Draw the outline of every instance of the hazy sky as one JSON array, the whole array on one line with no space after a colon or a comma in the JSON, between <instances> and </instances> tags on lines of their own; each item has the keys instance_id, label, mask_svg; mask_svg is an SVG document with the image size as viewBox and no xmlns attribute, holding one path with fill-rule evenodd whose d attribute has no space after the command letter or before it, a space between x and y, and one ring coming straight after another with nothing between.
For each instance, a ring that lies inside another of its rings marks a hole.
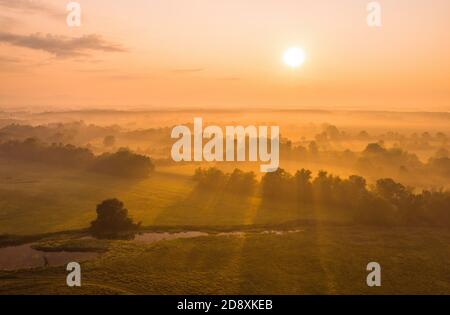
<instances>
[{"instance_id":1,"label":"hazy sky","mask_svg":"<svg viewBox=\"0 0 450 315\"><path fill-rule=\"evenodd\" d=\"M58 0L0 0L0 107L35 106L70 107L144 107L165 108L192 107L215 108L219 107L332 108L450 110L450 0L379 0L382 8L382 28L370 28L366 22L366 0L134 0L80 0L82 11L82 26L69 28L66 23L66 4L70 1ZM307 55L305 65L293 70L282 63L282 54L288 47L302 47Z\"/></svg>"}]
</instances>

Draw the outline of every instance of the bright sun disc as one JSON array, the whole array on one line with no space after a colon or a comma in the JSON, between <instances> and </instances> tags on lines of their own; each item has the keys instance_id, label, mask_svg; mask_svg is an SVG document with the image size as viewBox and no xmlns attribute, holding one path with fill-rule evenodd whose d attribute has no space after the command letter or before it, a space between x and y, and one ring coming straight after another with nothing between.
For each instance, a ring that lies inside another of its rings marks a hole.
<instances>
[{"instance_id":1,"label":"bright sun disc","mask_svg":"<svg viewBox=\"0 0 450 315\"><path fill-rule=\"evenodd\" d=\"M298 48L291 48L284 52L283 59L285 64L290 67L295 68L300 66L304 63L305 59L305 55L303 50Z\"/></svg>"}]
</instances>

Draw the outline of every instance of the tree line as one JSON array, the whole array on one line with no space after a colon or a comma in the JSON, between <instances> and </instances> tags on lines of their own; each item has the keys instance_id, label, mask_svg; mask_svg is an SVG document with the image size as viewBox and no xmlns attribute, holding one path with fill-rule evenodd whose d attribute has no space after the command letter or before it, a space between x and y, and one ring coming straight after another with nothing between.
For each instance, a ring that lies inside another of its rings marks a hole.
<instances>
[{"instance_id":1,"label":"tree line","mask_svg":"<svg viewBox=\"0 0 450 315\"><path fill-rule=\"evenodd\" d=\"M339 209L350 214L356 222L368 224L393 224L438 225L450 226L450 192L445 190L424 190L417 194L412 187L405 186L389 178L378 179L373 185L368 185L366 179L360 176L354 175L344 178L321 171L313 178L311 170L302 169L293 174L281 169L271 173L266 173L258 183L254 172L245 172L237 169L229 175L216 168L204 169L200 168L195 171L194 179L199 189L221 189L241 195L249 195L258 192L264 201L289 202L299 208L310 206L323 206L328 209Z\"/></svg>"},{"instance_id":2,"label":"tree line","mask_svg":"<svg viewBox=\"0 0 450 315\"><path fill-rule=\"evenodd\" d=\"M258 183L254 172L245 172L236 168L231 174L226 173L214 167L212 167L207 169L197 168L193 177L193 179L197 182L200 189L222 189L226 191L246 196L254 193Z\"/></svg>"},{"instance_id":3,"label":"tree line","mask_svg":"<svg viewBox=\"0 0 450 315\"><path fill-rule=\"evenodd\" d=\"M107 153L97 156L92 153L89 149L77 147L73 145L56 143L49 145L33 138L28 138L23 141L17 140L11 140L0 144L0 157L8 159L20 160L30 162L37 162L57 166L76 168L121 177L130 177L135 178L148 176L155 168L151 159L146 156L137 154L127 149L120 149L114 153Z\"/></svg>"}]
</instances>

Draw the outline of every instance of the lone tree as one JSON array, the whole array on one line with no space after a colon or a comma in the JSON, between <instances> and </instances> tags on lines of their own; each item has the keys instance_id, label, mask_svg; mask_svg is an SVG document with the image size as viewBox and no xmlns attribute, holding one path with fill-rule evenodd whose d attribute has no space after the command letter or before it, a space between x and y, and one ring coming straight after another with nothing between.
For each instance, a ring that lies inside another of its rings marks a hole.
<instances>
[{"instance_id":1,"label":"lone tree","mask_svg":"<svg viewBox=\"0 0 450 315\"><path fill-rule=\"evenodd\" d=\"M126 233L136 230L141 225L133 223L132 219L128 217L128 211L120 200L114 198L105 200L96 207L97 219L91 222L91 231L94 236L105 238L109 237L114 238Z\"/></svg>"}]
</instances>

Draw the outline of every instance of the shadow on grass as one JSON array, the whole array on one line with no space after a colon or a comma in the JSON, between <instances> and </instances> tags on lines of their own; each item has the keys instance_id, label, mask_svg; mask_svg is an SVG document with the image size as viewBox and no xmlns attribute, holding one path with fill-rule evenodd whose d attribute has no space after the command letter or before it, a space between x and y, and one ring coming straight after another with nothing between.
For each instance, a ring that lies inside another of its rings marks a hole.
<instances>
[{"instance_id":1,"label":"shadow on grass","mask_svg":"<svg viewBox=\"0 0 450 315\"><path fill-rule=\"evenodd\" d=\"M247 234L243 240L241 248L239 273L240 285L237 294L318 294L327 292L327 280L326 273L322 266L321 261L320 245L318 239L316 221L311 218L309 213L311 209L299 208L295 202L287 203L282 203L271 200L262 200L254 219L253 223L265 222L269 219L276 221L285 221L289 219L296 219L296 222L302 222L303 229L298 232L278 235L272 234ZM285 229L290 229L288 224Z\"/></svg>"},{"instance_id":2,"label":"shadow on grass","mask_svg":"<svg viewBox=\"0 0 450 315\"><path fill-rule=\"evenodd\" d=\"M188 196L169 206L163 209L154 220L154 225L190 225L213 226L218 226L241 225L245 223L245 219L250 209L255 208L255 205L252 199L246 196L241 196L220 190L207 190L194 188Z\"/></svg>"}]
</instances>

